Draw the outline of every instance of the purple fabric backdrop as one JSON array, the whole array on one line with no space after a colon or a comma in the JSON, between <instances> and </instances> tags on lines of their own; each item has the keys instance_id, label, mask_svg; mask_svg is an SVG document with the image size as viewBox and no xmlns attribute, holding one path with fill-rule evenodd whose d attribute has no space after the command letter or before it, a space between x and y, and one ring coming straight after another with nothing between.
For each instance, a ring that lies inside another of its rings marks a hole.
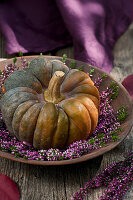
<instances>
[{"instance_id":1,"label":"purple fabric backdrop","mask_svg":"<svg viewBox=\"0 0 133 200\"><path fill-rule=\"evenodd\" d=\"M112 50L115 42L118 38L126 29L131 22L133 14L133 0L63 0L37 0L39 1L33 0L4 0L0 5L0 28L6 40L6 49L9 54L15 53L21 51L25 53L28 52L46 52L65 45L72 44L73 42L74 48L75 58L82 61L92 64L109 73L112 68L113 57Z\"/></svg>"}]
</instances>

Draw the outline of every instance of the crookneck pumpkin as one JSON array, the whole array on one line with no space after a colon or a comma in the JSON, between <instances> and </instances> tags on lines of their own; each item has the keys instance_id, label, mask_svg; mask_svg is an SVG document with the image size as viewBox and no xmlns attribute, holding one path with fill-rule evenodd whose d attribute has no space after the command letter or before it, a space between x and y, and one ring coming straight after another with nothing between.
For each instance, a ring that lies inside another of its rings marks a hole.
<instances>
[{"instance_id":1,"label":"crookneck pumpkin","mask_svg":"<svg viewBox=\"0 0 133 200\"><path fill-rule=\"evenodd\" d=\"M99 102L99 93L93 82L90 78L89 75L76 69L70 69L59 60L46 60L41 56L31 61L29 68L25 68L24 70L18 70L14 72L5 80L4 87L6 92L1 99L1 109L4 120L9 132L17 137L21 141L25 141L33 145L36 149L62 148L78 140L83 140L88 138L96 128L98 120Z\"/></svg>"}]
</instances>

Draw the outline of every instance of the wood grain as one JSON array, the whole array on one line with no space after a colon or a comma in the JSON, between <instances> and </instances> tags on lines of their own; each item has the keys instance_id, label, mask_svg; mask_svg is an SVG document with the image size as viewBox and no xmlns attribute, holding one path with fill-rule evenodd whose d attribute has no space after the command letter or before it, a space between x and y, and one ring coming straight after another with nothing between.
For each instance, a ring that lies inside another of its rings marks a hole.
<instances>
[{"instance_id":1,"label":"wood grain","mask_svg":"<svg viewBox=\"0 0 133 200\"><path fill-rule=\"evenodd\" d=\"M19 188L21 195L21 200L57 200L70 200L73 194L74 193L79 190L79 188L83 186L88 179L94 177L96 174L115 161L123 160L126 153L133 149L133 129L123 142L111 151L95 159L88 161L84 163L70 166L44 166L34 166L26 164L14 162L0 157L0 173L4 173L13 179L17 184ZM116 80L121 81L129 74L133 73L133 25L131 25L128 30L118 41L115 46L114 51L114 67L111 73ZM103 192L104 188L101 188L96 190L91 190L85 200L96 200L100 197ZM125 195L124 200L133 200L133 183L132 186ZM71 52L71 47L69 47L55 52L55 55L60 56L65 52ZM5 54L3 49L1 49L2 53L1 55L6 55ZM73 58L73 54L71 54L67 57ZM0 37L0 42L3 41ZM2 56L0 57L6 57Z\"/></svg>"}]
</instances>

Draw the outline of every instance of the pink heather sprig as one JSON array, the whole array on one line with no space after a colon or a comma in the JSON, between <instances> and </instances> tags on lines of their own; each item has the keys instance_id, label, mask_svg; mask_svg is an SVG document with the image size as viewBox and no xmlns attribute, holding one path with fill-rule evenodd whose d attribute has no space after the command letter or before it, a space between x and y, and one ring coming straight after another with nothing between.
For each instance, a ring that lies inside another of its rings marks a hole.
<instances>
[{"instance_id":1,"label":"pink heather sprig","mask_svg":"<svg viewBox=\"0 0 133 200\"><path fill-rule=\"evenodd\" d=\"M100 85L107 76L107 74L102 74L102 76L100 76L96 79L95 79L94 83L97 88L99 88ZM89 75L92 71L91 69ZM91 73L90 77L92 75ZM95 71L93 71L93 72L94 72Z\"/></svg>"},{"instance_id":2,"label":"pink heather sprig","mask_svg":"<svg viewBox=\"0 0 133 200\"><path fill-rule=\"evenodd\" d=\"M29 62L26 61L28 60L24 59L26 58L22 56L21 59L21 64L23 69L28 67L29 66Z\"/></svg>"},{"instance_id":3,"label":"pink heather sprig","mask_svg":"<svg viewBox=\"0 0 133 200\"><path fill-rule=\"evenodd\" d=\"M0 82L1 88L2 86L4 83L4 82L9 75L13 72L17 70L18 70L17 66L14 62L13 64L10 64L5 66L3 71L1 72L0 70Z\"/></svg>"},{"instance_id":4,"label":"pink heather sprig","mask_svg":"<svg viewBox=\"0 0 133 200\"><path fill-rule=\"evenodd\" d=\"M98 200L122 200L123 197L130 186L133 180L133 151L131 151L126 157L124 161L121 161L117 163L113 163L113 164L106 168L99 174L93 179L89 179L89 181L85 184L83 188L80 188L80 191L75 193L73 196L73 200L83 200L86 195L87 197L87 195L91 188L92 189L97 188L102 186L106 186L109 188L103 192L105 193L100 197L100 199Z\"/></svg>"},{"instance_id":5,"label":"pink heather sprig","mask_svg":"<svg viewBox=\"0 0 133 200\"><path fill-rule=\"evenodd\" d=\"M16 56L13 60L13 63L10 64L5 66L3 71L0 71L0 99L1 97L2 87L4 83L4 82L9 75L15 71L19 69L17 65L16 66L17 60ZM21 57L21 62L22 68L24 68L28 67L28 63L26 59L22 56Z\"/></svg>"}]
</instances>

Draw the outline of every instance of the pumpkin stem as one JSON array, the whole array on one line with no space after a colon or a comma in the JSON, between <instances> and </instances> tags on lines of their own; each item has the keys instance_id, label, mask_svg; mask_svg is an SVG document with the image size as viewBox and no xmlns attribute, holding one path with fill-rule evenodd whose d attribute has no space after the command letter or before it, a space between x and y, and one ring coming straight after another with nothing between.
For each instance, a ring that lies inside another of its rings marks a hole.
<instances>
[{"instance_id":1,"label":"pumpkin stem","mask_svg":"<svg viewBox=\"0 0 133 200\"><path fill-rule=\"evenodd\" d=\"M60 86L62 82L63 78L65 74L64 72L60 71L56 71L52 77L49 83L48 87L44 92L44 99L48 102L56 103L56 104L62 100L66 98L65 97L64 95L60 93Z\"/></svg>"}]
</instances>

